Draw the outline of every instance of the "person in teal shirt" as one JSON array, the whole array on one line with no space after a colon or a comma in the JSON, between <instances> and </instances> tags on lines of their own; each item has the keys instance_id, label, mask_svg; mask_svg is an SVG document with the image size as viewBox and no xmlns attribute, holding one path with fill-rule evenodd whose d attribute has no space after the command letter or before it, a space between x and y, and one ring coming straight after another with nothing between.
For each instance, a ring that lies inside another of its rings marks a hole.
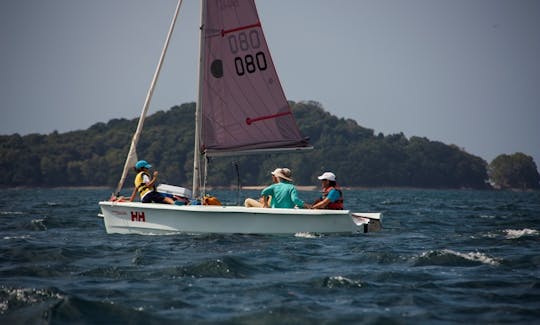
<instances>
[{"instance_id":1,"label":"person in teal shirt","mask_svg":"<svg viewBox=\"0 0 540 325\"><path fill-rule=\"evenodd\" d=\"M271 173L273 178L278 181L262 190L261 195L263 198L263 207L268 208L268 199L271 195L271 208L292 208L296 207L303 208L310 208L310 205L301 200L298 196L297 190L292 183L291 172L289 168L277 168Z\"/></svg>"}]
</instances>

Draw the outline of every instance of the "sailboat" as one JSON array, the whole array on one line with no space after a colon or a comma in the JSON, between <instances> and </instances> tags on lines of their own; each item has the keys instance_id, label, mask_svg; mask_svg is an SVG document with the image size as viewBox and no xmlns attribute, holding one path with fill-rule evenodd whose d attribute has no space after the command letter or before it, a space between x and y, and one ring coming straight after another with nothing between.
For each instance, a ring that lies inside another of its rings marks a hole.
<instances>
[{"instance_id":1,"label":"sailboat","mask_svg":"<svg viewBox=\"0 0 540 325\"><path fill-rule=\"evenodd\" d=\"M265 38L254 0L201 0L198 100L196 104L193 179L192 191L180 188L184 195L189 192L194 200L204 195L206 177L201 177L206 171L201 172L201 161L206 162L209 157L307 150L312 148L308 140L301 135L278 78ZM174 205L133 202L127 202L113 198L99 203L107 233L136 234L194 233L285 234L308 233L349 233L374 231L380 229L381 213L352 213L348 210L283 209L273 208L249 208L240 206L192 205ZM116 193L120 192L128 172L137 159L136 149L150 100L176 21L182 2L180 0L177 5L165 44L135 132Z\"/></svg>"}]
</instances>

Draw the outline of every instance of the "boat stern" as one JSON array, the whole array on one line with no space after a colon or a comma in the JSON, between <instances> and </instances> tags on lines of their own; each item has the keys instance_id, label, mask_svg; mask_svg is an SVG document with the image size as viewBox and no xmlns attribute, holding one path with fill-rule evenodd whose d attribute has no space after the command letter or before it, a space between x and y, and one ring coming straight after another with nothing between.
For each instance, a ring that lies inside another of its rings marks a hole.
<instances>
[{"instance_id":1,"label":"boat stern","mask_svg":"<svg viewBox=\"0 0 540 325\"><path fill-rule=\"evenodd\" d=\"M382 228L382 213L351 213L352 221L359 227L363 227L363 233L374 232L379 232Z\"/></svg>"}]
</instances>

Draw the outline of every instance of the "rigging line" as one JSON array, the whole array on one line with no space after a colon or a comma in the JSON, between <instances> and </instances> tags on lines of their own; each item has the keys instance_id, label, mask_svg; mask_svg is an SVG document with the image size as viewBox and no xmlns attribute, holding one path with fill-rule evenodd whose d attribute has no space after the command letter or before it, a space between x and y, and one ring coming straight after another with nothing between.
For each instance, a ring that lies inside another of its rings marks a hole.
<instances>
[{"instance_id":1,"label":"rigging line","mask_svg":"<svg viewBox=\"0 0 540 325\"><path fill-rule=\"evenodd\" d=\"M237 198L236 205L239 206L240 204L240 177L239 166L238 161L235 161L234 164L236 172L237 180Z\"/></svg>"},{"instance_id":2,"label":"rigging line","mask_svg":"<svg viewBox=\"0 0 540 325\"><path fill-rule=\"evenodd\" d=\"M205 44L206 14L206 9L207 1L200 1L200 19L199 42L199 47L198 78L197 85L198 83L197 99L195 113L194 151L192 189L192 197L196 199L199 194L201 183L200 167L201 157L205 155L201 150L201 137L202 115L202 106L203 91L202 89L203 81L204 63L206 59L205 50L204 52Z\"/></svg>"},{"instance_id":3,"label":"rigging line","mask_svg":"<svg viewBox=\"0 0 540 325\"><path fill-rule=\"evenodd\" d=\"M144 122L150 103L164 60L170 41L183 0L179 0L175 10L163 48L150 86L144 103L136 130L133 136L128 154L126 158L122 175L115 192L118 195L123 186L129 170L131 166L137 158L136 157L136 149L144 123Z\"/></svg>"}]
</instances>

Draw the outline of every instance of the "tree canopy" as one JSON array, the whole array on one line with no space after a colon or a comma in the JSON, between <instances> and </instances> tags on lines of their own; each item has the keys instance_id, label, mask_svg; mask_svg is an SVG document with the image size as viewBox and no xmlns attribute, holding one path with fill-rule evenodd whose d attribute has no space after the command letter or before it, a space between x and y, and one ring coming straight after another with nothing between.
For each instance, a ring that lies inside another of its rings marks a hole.
<instances>
[{"instance_id":1,"label":"tree canopy","mask_svg":"<svg viewBox=\"0 0 540 325\"><path fill-rule=\"evenodd\" d=\"M537 167L532 157L520 152L510 155L502 154L496 157L490 164L488 168L488 172L491 180L496 187L504 189L540 189L540 176L538 172Z\"/></svg>"},{"instance_id":2,"label":"tree canopy","mask_svg":"<svg viewBox=\"0 0 540 325\"><path fill-rule=\"evenodd\" d=\"M315 149L304 153L258 155L211 159L209 167L208 184L212 186L230 186L237 183L235 165L239 169L241 185L257 185L269 183L269 172L278 167L289 167L293 172L295 183L301 185L318 185L316 176L325 171L334 171L341 186L362 186L366 187L387 186L442 188L487 188L487 164L483 159L468 153L456 146L415 136L408 138L402 133L385 135L359 125L352 119L339 118L326 111L316 102L290 103L303 135L309 137ZM113 119L106 123L98 123L85 130L62 133L54 132L48 135L34 134L23 136L17 134L0 136L0 166L4 172L0 177L0 186L113 186L118 182L133 133L137 124L137 119ZM181 186L191 187L194 134L194 103L188 103L163 111L159 111L147 117L142 137L137 149L139 158L147 160L160 171L160 181Z\"/></svg>"}]
</instances>

